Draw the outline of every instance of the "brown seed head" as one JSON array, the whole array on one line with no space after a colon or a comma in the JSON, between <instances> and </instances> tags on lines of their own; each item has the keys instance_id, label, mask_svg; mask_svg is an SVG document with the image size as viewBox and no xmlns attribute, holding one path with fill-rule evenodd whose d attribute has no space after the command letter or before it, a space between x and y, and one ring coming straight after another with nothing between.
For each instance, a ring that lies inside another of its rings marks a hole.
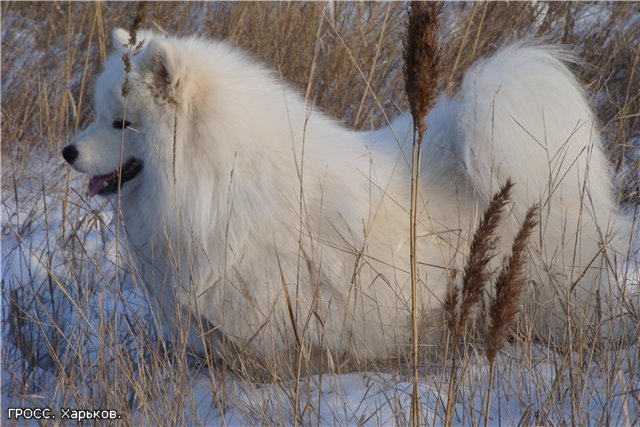
<instances>
[{"instance_id":1,"label":"brown seed head","mask_svg":"<svg viewBox=\"0 0 640 427\"><path fill-rule=\"evenodd\" d=\"M484 287L490 276L487 266L492 258L499 238L496 234L496 228L503 215L503 207L510 201L510 195L513 184L509 178L501 189L493 197L474 235L470 248L469 256L465 267L462 286L462 302L457 326L461 332L469 316L472 308L481 300Z\"/></svg>"},{"instance_id":2,"label":"brown seed head","mask_svg":"<svg viewBox=\"0 0 640 427\"><path fill-rule=\"evenodd\" d=\"M491 303L489 312L490 322L486 343L486 353L489 360L494 360L500 348L504 346L521 305L520 301L525 281L524 270L527 260L527 254L526 249L530 235L537 224L536 218L539 206L535 205L529 209L517 235L514 240L510 256L505 261L495 283L495 296Z\"/></svg>"},{"instance_id":3,"label":"brown seed head","mask_svg":"<svg viewBox=\"0 0 640 427\"><path fill-rule=\"evenodd\" d=\"M134 47L137 43L137 32L143 20L145 14L146 8L146 2L145 1L141 2L138 2L135 15L129 32L130 36L129 41L129 46Z\"/></svg>"},{"instance_id":4,"label":"brown seed head","mask_svg":"<svg viewBox=\"0 0 640 427\"><path fill-rule=\"evenodd\" d=\"M405 65L405 86L414 123L418 127L424 127L424 119L435 101L440 73L440 68L441 51L437 43L437 34L439 25L438 16L442 9L442 4L438 2L419 2L413 1L408 12L408 21L403 53Z\"/></svg>"},{"instance_id":5,"label":"brown seed head","mask_svg":"<svg viewBox=\"0 0 640 427\"><path fill-rule=\"evenodd\" d=\"M129 39L129 52L123 53L122 58L125 69L125 78L121 90L122 96L125 97L129 94L129 84L128 75L131 70L131 62L130 57L132 48L136 48L137 40L137 32L142 21L143 20L146 8L146 2L139 2L137 5L135 16L129 31L130 38ZM137 48L134 53L134 54L138 52Z\"/></svg>"}]
</instances>

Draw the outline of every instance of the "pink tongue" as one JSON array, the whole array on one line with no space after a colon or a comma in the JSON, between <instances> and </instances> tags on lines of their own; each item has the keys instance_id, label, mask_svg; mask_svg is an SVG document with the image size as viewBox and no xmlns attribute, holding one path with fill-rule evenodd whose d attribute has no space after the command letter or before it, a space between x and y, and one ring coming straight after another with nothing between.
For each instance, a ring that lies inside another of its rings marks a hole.
<instances>
[{"instance_id":1,"label":"pink tongue","mask_svg":"<svg viewBox=\"0 0 640 427\"><path fill-rule=\"evenodd\" d=\"M92 176L89 181L88 190L91 196L94 196L100 192L105 186L111 180L116 176L116 172L112 172L112 173L104 175L98 176Z\"/></svg>"}]
</instances>

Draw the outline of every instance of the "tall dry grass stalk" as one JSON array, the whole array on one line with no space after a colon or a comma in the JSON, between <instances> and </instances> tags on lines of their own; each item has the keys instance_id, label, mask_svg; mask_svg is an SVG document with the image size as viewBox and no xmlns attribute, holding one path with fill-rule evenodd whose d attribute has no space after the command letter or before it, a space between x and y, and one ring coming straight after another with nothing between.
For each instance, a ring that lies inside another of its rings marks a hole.
<instances>
[{"instance_id":1,"label":"tall dry grass stalk","mask_svg":"<svg viewBox=\"0 0 640 427\"><path fill-rule=\"evenodd\" d=\"M454 404L457 398L460 383L456 377L459 355L459 346L472 310L482 299L485 285L491 276L487 268L494 254L498 240L496 229L503 216L503 208L509 201L513 184L509 178L504 185L493 197L475 233L469 250L469 254L464 271L461 292L455 285L448 294L445 303L452 342L452 354L446 405L445 425L452 426Z\"/></svg>"},{"instance_id":2,"label":"tall dry grass stalk","mask_svg":"<svg viewBox=\"0 0 640 427\"><path fill-rule=\"evenodd\" d=\"M405 88L408 98L413 121L413 139L411 169L412 175L411 187L410 232L411 299L413 381L413 387L411 405L411 424L418 427L421 423L419 389L419 361L418 302L419 298L417 286L418 278L416 251L419 175L422 144L426 127L425 119L435 101L440 74L440 49L437 42L437 34L439 25L438 16L442 9L442 3L432 3L412 2L408 14L408 21L403 53L404 63Z\"/></svg>"},{"instance_id":3,"label":"tall dry grass stalk","mask_svg":"<svg viewBox=\"0 0 640 427\"><path fill-rule=\"evenodd\" d=\"M120 137L120 146L118 174L118 189L116 207L117 222L115 233L116 245L119 245L121 237L122 212L121 205L122 169L125 161L124 156L124 151L126 124L127 103L129 91L129 75L131 71L131 56L137 54L142 46L143 41L137 42L137 32L144 18L146 6L146 2L140 2L137 6L135 14L129 32L130 37L129 40L128 51L121 56L125 67L125 77L121 89L121 93L124 100L122 115L122 127ZM118 267L120 262L119 253L117 250L115 258L115 265L116 283L119 269Z\"/></svg>"},{"instance_id":4,"label":"tall dry grass stalk","mask_svg":"<svg viewBox=\"0 0 640 427\"><path fill-rule=\"evenodd\" d=\"M523 222L514 240L509 257L504 262L494 284L495 294L491 302L489 311L490 321L485 344L485 353L490 363L489 374L489 386L487 392L485 415L485 426L489 426L489 417L491 405L491 393L493 388L496 354L505 345L512 327L521 308L521 299L525 282L525 266L528 259L527 254L527 246L530 236L537 224L538 204L529 209Z\"/></svg>"}]
</instances>

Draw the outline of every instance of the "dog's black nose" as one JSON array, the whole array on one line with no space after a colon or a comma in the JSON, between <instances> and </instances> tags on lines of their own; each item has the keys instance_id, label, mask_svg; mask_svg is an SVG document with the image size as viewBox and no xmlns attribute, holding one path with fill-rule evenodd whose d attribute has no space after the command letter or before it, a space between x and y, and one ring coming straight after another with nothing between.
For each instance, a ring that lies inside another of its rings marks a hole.
<instances>
[{"instance_id":1,"label":"dog's black nose","mask_svg":"<svg viewBox=\"0 0 640 427\"><path fill-rule=\"evenodd\" d=\"M69 163L73 163L79 154L77 149L72 145L67 145L67 146L63 148L62 153L63 158Z\"/></svg>"}]
</instances>

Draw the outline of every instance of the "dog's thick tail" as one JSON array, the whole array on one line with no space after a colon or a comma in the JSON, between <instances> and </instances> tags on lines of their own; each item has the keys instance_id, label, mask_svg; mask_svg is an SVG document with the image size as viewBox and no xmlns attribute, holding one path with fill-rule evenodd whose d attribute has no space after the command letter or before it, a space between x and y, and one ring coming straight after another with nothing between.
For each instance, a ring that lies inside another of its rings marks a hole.
<instances>
[{"instance_id":1,"label":"dog's thick tail","mask_svg":"<svg viewBox=\"0 0 640 427\"><path fill-rule=\"evenodd\" d=\"M597 122L580 85L564 63L571 57L551 47L515 45L505 49L494 56L477 64L467 73L461 88L461 103L458 111L461 151L464 166L476 192L486 201L509 177L516 183L519 200L515 200L519 213L524 213L530 203L541 202L541 213L547 212L549 218L563 223L550 224L547 231L554 240L560 238L558 232L575 234L582 228L583 238L606 240L607 231L629 225L618 214L618 208L613 195L610 168L602 146ZM565 229L572 225L574 229Z\"/></svg>"},{"instance_id":2,"label":"dog's thick tail","mask_svg":"<svg viewBox=\"0 0 640 427\"><path fill-rule=\"evenodd\" d=\"M631 221L620 213L613 193L610 167L602 146L597 122L580 85L567 67L572 58L558 49L543 46L515 45L502 50L494 56L476 64L467 74L462 84L457 119L458 147L464 169L481 203L488 201L493 193L509 178L515 182L513 220L515 225L533 203L540 203L540 227L535 254L541 282L559 281L564 285L553 298L576 294L579 300L592 299L594 289L604 290L602 304L610 301L607 296L619 295L619 276L630 245Z\"/></svg>"},{"instance_id":3,"label":"dog's thick tail","mask_svg":"<svg viewBox=\"0 0 640 427\"><path fill-rule=\"evenodd\" d=\"M458 116L464 165L476 191L487 200L509 176L519 185L518 193L529 195L530 199L548 202L565 189L563 198L568 206L581 205L586 191L591 194L593 202L612 210L613 200L607 162L600 145L600 137L596 121L580 86L562 61L568 57L561 52L548 47L515 45L503 50L494 56L476 64L466 75L461 88L461 103ZM597 215L597 221L608 220Z\"/></svg>"}]
</instances>

